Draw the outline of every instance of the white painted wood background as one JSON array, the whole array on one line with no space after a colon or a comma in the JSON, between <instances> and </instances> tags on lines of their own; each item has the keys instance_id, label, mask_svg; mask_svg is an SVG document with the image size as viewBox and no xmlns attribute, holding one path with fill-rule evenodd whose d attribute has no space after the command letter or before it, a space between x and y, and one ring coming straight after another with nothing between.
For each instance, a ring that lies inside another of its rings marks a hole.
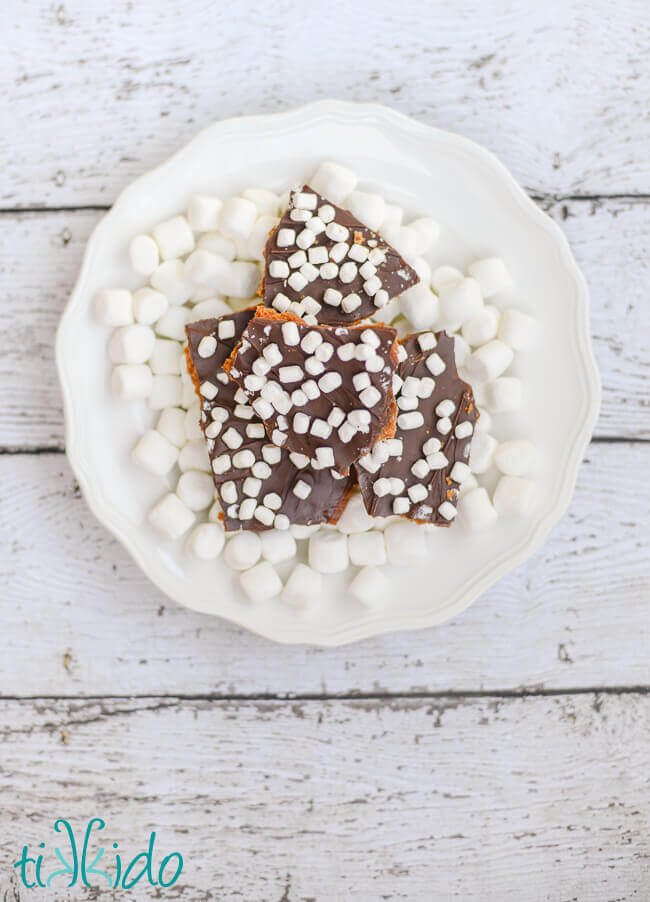
<instances>
[{"instance_id":1,"label":"white painted wood background","mask_svg":"<svg viewBox=\"0 0 650 902\"><path fill-rule=\"evenodd\" d=\"M23 845L47 839L56 816L67 816L79 824L101 814L122 847L135 852L155 828L165 849L181 849L186 863L179 885L166 892L61 891L45 899L150 898L287 902L394 899L481 902L643 902L650 898L649 694L650 690L650 455L648 254L650 247L649 16L647 2L443 3L252 3L54 2L7 0L0 10L0 384L0 901L41 897L20 887L11 868ZM180 609L157 592L87 510L64 457L61 405L53 366L53 334L91 229L121 189L217 117L277 110L325 96L384 102L430 123L464 133L493 149L565 230L591 286L593 334L603 382L603 407L570 510L541 551L454 622L420 633L386 636L336 650L278 647L220 621Z\"/></svg>"}]
</instances>

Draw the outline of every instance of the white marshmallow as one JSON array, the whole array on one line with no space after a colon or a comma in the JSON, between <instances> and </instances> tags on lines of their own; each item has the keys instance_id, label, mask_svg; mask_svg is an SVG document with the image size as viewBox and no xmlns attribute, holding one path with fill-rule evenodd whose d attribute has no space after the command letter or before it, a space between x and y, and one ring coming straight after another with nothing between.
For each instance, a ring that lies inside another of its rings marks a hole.
<instances>
[{"instance_id":1,"label":"white marshmallow","mask_svg":"<svg viewBox=\"0 0 650 902\"><path fill-rule=\"evenodd\" d=\"M181 343L173 340L156 338L154 345L153 351L149 360L149 364L152 370L155 374L168 374L179 375L181 372L181 360L182 348Z\"/></svg>"},{"instance_id":2,"label":"white marshmallow","mask_svg":"<svg viewBox=\"0 0 650 902\"><path fill-rule=\"evenodd\" d=\"M357 566L376 565L380 565L386 563L386 548L383 532L374 530L366 532L358 533L350 535L348 539L348 548L351 563Z\"/></svg>"},{"instance_id":3,"label":"white marshmallow","mask_svg":"<svg viewBox=\"0 0 650 902\"><path fill-rule=\"evenodd\" d=\"M418 236L415 230L407 226L388 226L383 229L383 238L390 244L409 262L418 256L417 247Z\"/></svg>"},{"instance_id":4,"label":"white marshmallow","mask_svg":"<svg viewBox=\"0 0 650 902\"><path fill-rule=\"evenodd\" d=\"M487 471L492 465L496 449L498 444L495 438L487 432L481 431L474 434L471 443L469 463L472 472L481 474Z\"/></svg>"},{"instance_id":5,"label":"white marshmallow","mask_svg":"<svg viewBox=\"0 0 650 902\"><path fill-rule=\"evenodd\" d=\"M153 230L153 236L159 248L162 259L167 260L184 256L192 251L195 245L193 232L186 218L179 215L157 225Z\"/></svg>"},{"instance_id":6,"label":"white marshmallow","mask_svg":"<svg viewBox=\"0 0 650 902\"><path fill-rule=\"evenodd\" d=\"M233 312L227 303L222 298L213 297L202 301L194 306L191 312L191 317L188 322L191 322L207 318L218 318L229 313Z\"/></svg>"},{"instance_id":7,"label":"white marshmallow","mask_svg":"<svg viewBox=\"0 0 650 902\"><path fill-rule=\"evenodd\" d=\"M229 269L232 264L224 258L204 249L198 249L189 255L185 263L185 277L194 285L204 286L212 291L226 293L225 288L229 274Z\"/></svg>"},{"instance_id":8,"label":"white marshmallow","mask_svg":"<svg viewBox=\"0 0 650 902\"><path fill-rule=\"evenodd\" d=\"M432 219L424 216L409 223L408 227L416 232L416 253L420 255L429 250L439 239L441 229L439 223Z\"/></svg>"},{"instance_id":9,"label":"white marshmallow","mask_svg":"<svg viewBox=\"0 0 650 902\"><path fill-rule=\"evenodd\" d=\"M405 291L400 297L399 302L402 311L415 330L427 329L433 326L439 316L439 299L425 284L418 283Z\"/></svg>"},{"instance_id":10,"label":"white marshmallow","mask_svg":"<svg viewBox=\"0 0 650 902\"><path fill-rule=\"evenodd\" d=\"M476 261L468 267L468 274L478 281L483 298L489 298L501 291L509 287L512 283L512 279L503 260L497 257L491 257Z\"/></svg>"},{"instance_id":11,"label":"white marshmallow","mask_svg":"<svg viewBox=\"0 0 650 902\"><path fill-rule=\"evenodd\" d=\"M476 347L482 345L495 338L499 325L499 312L494 306L486 306L473 317L463 323L462 330L462 336L468 344Z\"/></svg>"},{"instance_id":12,"label":"white marshmallow","mask_svg":"<svg viewBox=\"0 0 650 902\"><path fill-rule=\"evenodd\" d=\"M186 545L188 552L195 557L204 560L213 560L217 558L223 549L225 541L225 537L223 528L219 523L213 522L203 523L196 526L189 535Z\"/></svg>"},{"instance_id":13,"label":"white marshmallow","mask_svg":"<svg viewBox=\"0 0 650 902\"><path fill-rule=\"evenodd\" d=\"M478 283L473 278L465 278L458 282L443 286L440 290L440 311L448 331L453 331L467 320L476 316L481 310L483 303Z\"/></svg>"},{"instance_id":14,"label":"white marshmallow","mask_svg":"<svg viewBox=\"0 0 650 902\"><path fill-rule=\"evenodd\" d=\"M187 219L191 228L197 232L209 232L218 228L219 214L222 206L222 202L220 198L201 194L192 196L189 202L187 215Z\"/></svg>"},{"instance_id":15,"label":"white marshmallow","mask_svg":"<svg viewBox=\"0 0 650 902\"><path fill-rule=\"evenodd\" d=\"M262 545L262 557L274 564L293 558L296 554L297 548L295 539L288 530L282 530L272 529L260 533L260 538Z\"/></svg>"},{"instance_id":16,"label":"white marshmallow","mask_svg":"<svg viewBox=\"0 0 650 902\"><path fill-rule=\"evenodd\" d=\"M196 390L193 382L190 376L187 374L185 356L182 354L181 361L181 365L182 373L181 377L182 381L182 393L181 406L186 410L190 408L196 399Z\"/></svg>"},{"instance_id":17,"label":"white marshmallow","mask_svg":"<svg viewBox=\"0 0 650 902\"><path fill-rule=\"evenodd\" d=\"M235 534L227 543L223 555L224 560L228 567L235 570L245 570L255 565L260 558L262 548L260 539L258 534L250 531L243 531Z\"/></svg>"},{"instance_id":18,"label":"white marshmallow","mask_svg":"<svg viewBox=\"0 0 650 902\"><path fill-rule=\"evenodd\" d=\"M382 601L388 593L390 585L389 581L385 575L376 567L372 566L368 566L360 570L351 582L349 588L349 593L358 601L362 604L370 606Z\"/></svg>"},{"instance_id":19,"label":"white marshmallow","mask_svg":"<svg viewBox=\"0 0 650 902\"><path fill-rule=\"evenodd\" d=\"M240 575L240 583L249 600L254 603L259 603L267 601L276 596L282 591L282 582L272 564L267 561L263 561Z\"/></svg>"},{"instance_id":20,"label":"white marshmallow","mask_svg":"<svg viewBox=\"0 0 650 902\"><path fill-rule=\"evenodd\" d=\"M150 281L151 286L165 295L171 305L176 306L184 304L189 298L192 292L190 283L185 278L185 271L183 261L176 259L170 259L160 264L151 276Z\"/></svg>"},{"instance_id":21,"label":"white marshmallow","mask_svg":"<svg viewBox=\"0 0 650 902\"><path fill-rule=\"evenodd\" d=\"M138 323L145 325L152 325L165 313L169 306L168 300L165 295L158 291L148 287L144 287L133 293L133 306L135 317Z\"/></svg>"},{"instance_id":22,"label":"white marshmallow","mask_svg":"<svg viewBox=\"0 0 650 902\"><path fill-rule=\"evenodd\" d=\"M492 426L492 415L485 408L481 406L481 403L475 395L475 400L480 409L480 414L479 418L476 422L474 427L476 431L489 432Z\"/></svg>"},{"instance_id":23,"label":"white marshmallow","mask_svg":"<svg viewBox=\"0 0 650 902\"><path fill-rule=\"evenodd\" d=\"M400 521L389 524L384 531L388 559L392 564L405 565L412 564L425 557L427 553L424 530L416 523Z\"/></svg>"},{"instance_id":24,"label":"white marshmallow","mask_svg":"<svg viewBox=\"0 0 650 902\"><path fill-rule=\"evenodd\" d=\"M197 248L208 251L229 261L235 260L236 254L236 243L217 232L210 232L202 235L197 243Z\"/></svg>"},{"instance_id":25,"label":"white marshmallow","mask_svg":"<svg viewBox=\"0 0 650 902\"><path fill-rule=\"evenodd\" d=\"M138 364L146 362L149 358L154 348L155 336L153 330L147 326L140 324L134 324L115 328L110 339L108 348L110 360L115 363L123 363Z\"/></svg>"},{"instance_id":26,"label":"white marshmallow","mask_svg":"<svg viewBox=\"0 0 650 902\"><path fill-rule=\"evenodd\" d=\"M290 529L291 534L298 540L308 538L317 532L322 528L320 524L305 525L301 524L291 524Z\"/></svg>"},{"instance_id":27,"label":"white marshmallow","mask_svg":"<svg viewBox=\"0 0 650 902\"><path fill-rule=\"evenodd\" d=\"M157 431L178 448L182 448L186 444L185 423L185 412L181 409L177 407L170 407L162 410L156 426Z\"/></svg>"},{"instance_id":28,"label":"white marshmallow","mask_svg":"<svg viewBox=\"0 0 650 902\"><path fill-rule=\"evenodd\" d=\"M490 382L502 375L512 362L514 353L510 347L498 339L494 339L473 352L466 360L464 366L472 382Z\"/></svg>"},{"instance_id":29,"label":"white marshmallow","mask_svg":"<svg viewBox=\"0 0 650 902\"><path fill-rule=\"evenodd\" d=\"M220 524L223 531L222 519L221 519L222 509L218 499L215 499L208 512L208 520L215 523Z\"/></svg>"},{"instance_id":30,"label":"white marshmallow","mask_svg":"<svg viewBox=\"0 0 650 902\"><path fill-rule=\"evenodd\" d=\"M206 510L214 501L214 485L211 476L207 473L196 470L187 470L180 475L176 488L176 494L190 510L197 511Z\"/></svg>"},{"instance_id":31,"label":"white marshmallow","mask_svg":"<svg viewBox=\"0 0 650 902\"><path fill-rule=\"evenodd\" d=\"M337 529L341 532L347 534L361 533L371 529L374 523L374 518L368 514L361 494L356 492L351 494L345 508L336 525Z\"/></svg>"},{"instance_id":32,"label":"white marshmallow","mask_svg":"<svg viewBox=\"0 0 650 902\"><path fill-rule=\"evenodd\" d=\"M260 272L258 266L252 262L234 261L230 263L224 286L224 293L231 297L245 299L250 298L256 293L260 280Z\"/></svg>"},{"instance_id":33,"label":"white marshmallow","mask_svg":"<svg viewBox=\"0 0 650 902\"><path fill-rule=\"evenodd\" d=\"M186 532L195 521L195 514L173 493L169 493L160 500L150 511L148 517L149 522L161 533L171 539L177 539Z\"/></svg>"},{"instance_id":34,"label":"white marshmallow","mask_svg":"<svg viewBox=\"0 0 650 902\"><path fill-rule=\"evenodd\" d=\"M131 264L134 270L141 275L148 276L152 274L159 264L159 251L156 242L148 235L142 235L137 236L131 240L128 251Z\"/></svg>"},{"instance_id":35,"label":"white marshmallow","mask_svg":"<svg viewBox=\"0 0 650 902\"><path fill-rule=\"evenodd\" d=\"M240 259L249 260L263 260L265 247L269 236L269 232L277 225L278 220L276 216L262 215L256 222L248 238L242 244Z\"/></svg>"},{"instance_id":36,"label":"white marshmallow","mask_svg":"<svg viewBox=\"0 0 650 902\"><path fill-rule=\"evenodd\" d=\"M264 188L254 188L246 188L242 193L242 197L250 201L256 205L260 217L270 216L276 218L280 209L280 198L273 192Z\"/></svg>"},{"instance_id":37,"label":"white marshmallow","mask_svg":"<svg viewBox=\"0 0 650 902\"><path fill-rule=\"evenodd\" d=\"M190 406L184 416L185 420L184 425L186 438L188 442L202 438L202 432L200 423L201 413L201 406L198 400Z\"/></svg>"},{"instance_id":38,"label":"white marshmallow","mask_svg":"<svg viewBox=\"0 0 650 902\"><path fill-rule=\"evenodd\" d=\"M340 204L354 189L357 183L357 176L352 170L333 162L323 162L309 181L309 185L318 193L333 203Z\"/></svg>"},{"instance_id":39,"label":"white marshmallow","mask_svg":"<svg viewBox=\"0 0 650 902\"><path fill-rule=\"evenodd\" d=\"M148 404L151 409L158 410L162 410L163 408L179 406L182 398L182 382L180 376L176 375L153 375L151 390L148 399Z\"/></svg>"},{"instance_id":40,"label":"white marshmallow","mask_svg":"<svg viewBox=\"0 0 650 902\"><path fill-rule=\"evenodd\" d=\"M111 383L113 394L122 400L139 400L147 398L151 391L153 378L150 367L145 364L124 364L113 367Z\"/></svg>"},{"instance_id":41,"label":"white marshmallow","mask_svg":"<svg viewBox=\"0 0 650 902\"><path fill-rule=\"evenodd\" d=\"M399 226L402 224L404 212L402 208L396 205L385 203L384 218L380 231L382 231L387 226Z\"/></svg>"},{"instance_id":42,"label":"white marshmallow","mask_svg":"<svg viewBox=\"0 0 650 902\"><path fill-rule=\"evenodd\" d=\"M233 197L224 201L219 216L219 229L226 237L234 239L247 239L258 216L256 204L246 198L238 197Z\"/></svg>"},{"instance_id":43,"label":"white marshmallow","mask_svg":"<svg viewBox=\"0 0 650 902\"><path fill-rule=\"evenodd\" d=\"M416 272L419 278L421 283L429 287L431 283L432 271L429 262L423 257L418 257L413 260L411 265Z\"/></svg>"},{"instance_id":44,"label":"white marshmallow","mask_svg":"<svg viewBox=\"0 0 650 902\"><path fill-rule=\"evenodd\" d=\"M281 595L282 601L296 608L301 608L321 595L323 579L321 574L307 565L299 562L288 577Z\"/></svg>"},{"instance_id":45,"label":"white marshmallow","mask_svg":"<svg viewBox=\"0 0 650 902\"><path fill-rule=\"evenodd\" d=\"M211 467L207 447L203 439L199 439L185 444L180 451L178 462L179 468L184 472L190 470L200 470L208 473L211 472Z\"/></svg>"},{"instance_id":46,"label":"white marshmallow","mask_svg":"<svg viewBox=\"0 0 650 902\"><path fill-rule=\"evenodd\" d=\"M133 323L133 305L131 292L123 289L106 289L96 292L94 299L94 307L96 319L103 324L109 326L125 326Z\"/></svg>"},{"instance_id":47,"label":"white marshmallow","mask_svg":"<svg viewBox=\"0 0 650 902\"><path fill-rule=\"evenodd\" d=\"M501 318L498 335L499 339L515 350L524 350L529 348L534 344L538 327L536 320L518 310L511 308L504 311Z\"/></svg>"},{"instance_id":48,"label":"white marshmallow","mask_svg":"<svg viewBox=\"0 0 650 902\"><path fill-rule=\"evenodd\" d=\"M136 463L154 475L163 476L169 472L176 462L179 453L178 448L157 430L147 430L140 438L133 450L131 456Z\"/></svg>"},{"instance_id":49,"label":"white marshmallow","mask_svg":"<svg viewBox=\"0 0 650 902\"><path fill-rule=\"evenodd\" d=\"M308 554L310 567L322 573L334 573L344 571L348 565L348 549L346 536L336 531L321 530L310 537Z\"/></svg>"},{"instance_id":50,"label":"white marshmallow","mask_svg":"<svg viewBox=\"0 0 650 902\"><path fill-rule=\"evenodd\" d=\"M500 377L493 381L485 384L485 402L490 411L497 413L505 412L515 410L520 408L522 404L523 392L523 385L520 379L513 377Z\"/></svg>"},{"instance_id":51,"label":"white marshmallow","mask_svg":"<svg viewBox=\"0 0 650 902\"><path fill-rule=\"evenodd\" d=\"M525 517L530 512L534 494L534 482L517 476L505 475L500 478L494 493L493 500L494 506L499 515L507 517Z\"/></svg>"},{"instance_id":52,"label":"white marshmallow","mask_svg":"<svg viewBox=\"0 0 650 902\"><path fill-rule=\"evenodd\" d=\"M470 346L462 336L454 335L454 351L455 361L457 368L462 367L466 361L471 352Z\"/></svg>"},{"instance_id":53,"label":"white marshmallow","mask_svg":"<svg viewBox=\"0 0 650 902\"><path fill-rule=\"evenodd\" d=\"M470 474L462 483L459 488L459 494L468 492L480 486L474 474L470 473Z\"/></svg>"},{"instance_id":54,"label":"white marshmallow","mask_svg":"<svg viewBox=\"0 0 650 902\"><path fill-rule=\"evenodd\" d=\"M465 531L469 533L478 532L493 526L498 518L497 512L493 506L486 489L479 487L460 494L457 507L458 513L458 520Z\"/></svg>"},{"instance_id":55,"label":"white marshmallow","mask_svg":"<svg viewBox=\"0 0 650 902\"><path fill-rule=\"evenodd\" d=\"M497 467L503 474L515 476L522 476L527 474L533 466L535 459L535 447L530 441L521 439L505 441L499 445L494 456L494 460Z\"/></svg>"},{"instance_id":56,"label":"white marshmallow","mask_svg":"<svg viewBox=\"0 0 650 902\"><path fill-rule=\"evenodd\" d=\"M438 294L445 288L448 288L464 279L462 272L454 267L447 265L443 265L436 268L433 272L431 279L431 285Z\"/></svg>"},{"instance_id":57,"label":"white marshmallow","mask_svg":"<svg viewBox=\"0 0 650 902\"><path fill-rule=\"evenodd\" d=\"M357 219L369 228L376 231L381 227L385 213L385 203L384 199L381 195L355 190L348 194L346 198L346 207Z\"/></svg>"},{"instance_id":58,"label":"white marshmallow","mask_svg":"<svg viewBox=\"0 0 650 902\"><path fill-rule=\"evenodd\" d=\"M157 322L155 328L158 335L180 341L185 340L185 325L190 321L195 318L193 313L186 308L181 306L177 306L169 308Z\"/></svg>"}]
</instances>

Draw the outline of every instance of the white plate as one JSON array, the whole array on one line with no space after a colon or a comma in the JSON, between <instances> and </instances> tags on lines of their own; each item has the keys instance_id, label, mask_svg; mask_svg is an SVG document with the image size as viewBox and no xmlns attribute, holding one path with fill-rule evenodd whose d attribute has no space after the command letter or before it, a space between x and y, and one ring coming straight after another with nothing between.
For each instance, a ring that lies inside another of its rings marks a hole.
<instances>
[{"instance_id":1,"label":"white plate","mask_svg":"<svg viewBox=\"0 0 650 902\"><path fill-rule=\"evenodd\" d=\"M195 610L222 616L277 641L337 645L388 631L425 627L452 618L540 546L569 503L583 451L591 435L599 404L599 381L589 337L587 287L560 229L529 199L501 163L482 147L460 136L434 129L381 106L325 101L282 114L228 120L208 127L165 163L132 183L121 195L90 237L80 275L57 334L57 359L65 406L67 453L85 497L97 517L115 534L154 583L171 598ZM386 567L394 585L394 596L381 606L367 610L345 594L351 574L326 577L323 601L299 613L276 601L254 606L243 600L234 575L221 560L208 563L189 558L180 542L162 542L146 521L146 512L165 490L159 479L143 473L130 460L130 449L153 418L144 404L119 402L110 395L107 331L93 321L90 302L97 288L139 285L129 266L126 250L129 237L184 209L190 194L202 191L227 196L254 184L280 191L310 175L322 159L336 159L356 169L365 185L404 207L409 215L431 215L443 224L443 238L428 257L433 264L449 262L462 267L481 255L503 255L515 279L511 303L534 315L541 323L541 337L534 352L517 355L514 370L525 381L527 407L509 421L502 415L503 436L527 436L542 450L537 471L539 502L532 519L502 521L490 532L467 537L459 528L434 530L428 537L431 558L413 569Z\"/></svg>"}]
</instances>

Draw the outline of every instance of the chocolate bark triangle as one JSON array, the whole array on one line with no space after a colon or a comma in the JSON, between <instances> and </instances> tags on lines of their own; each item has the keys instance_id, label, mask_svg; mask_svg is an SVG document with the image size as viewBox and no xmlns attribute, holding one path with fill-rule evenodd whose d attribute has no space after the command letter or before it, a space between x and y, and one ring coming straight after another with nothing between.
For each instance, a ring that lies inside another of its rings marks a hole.
<instances>
[{"instance_id":1,"label":"chocolate bark triangle","mask_svg":"<svg viewBox=\"0 0 650 902\"><path fill-rule=\"evenodd\" d=\"M392 299L419 281L417 273L381 235L365 226L348 211L332 203L306 185L291 192L289 205L278 225L270 235L265 248L265 270L260 290L265 305L281 313L291 312L312 324L351 324L379 312Z\"/></svg>"}]
</instances>

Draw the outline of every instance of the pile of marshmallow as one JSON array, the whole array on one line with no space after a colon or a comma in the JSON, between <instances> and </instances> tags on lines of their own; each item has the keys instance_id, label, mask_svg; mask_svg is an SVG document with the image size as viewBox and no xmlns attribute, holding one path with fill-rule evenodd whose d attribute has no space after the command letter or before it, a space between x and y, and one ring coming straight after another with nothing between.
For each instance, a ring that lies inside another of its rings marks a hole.
<instances>
[{"instance_id":1,"label":"pile of marshmallow","mask_svg":"<svg viewBox=\"0 0 650 902\"><path fill-rule=\"evenodd\" d=\"M289 530L241 531L227 537L221 523L205 442L200 425L201 408L185 362L185 324L257 305L266 239L288 203L289 190L281 196L263 188L250 188L226 200L204 195L192 196L187 211L155 226L150 234L136 235L129 244L130 265L148 283L136 290L104 289L95 296L95 312L99 322L113 329L108 345L114 395L125 401L144 402L158 415L157 424L140 437L131 454L136 465L166 483L168 490L149 513L149 521L166 540L185 539L186 551L198 559L213 560L222 554L225 563L240 574L240 584L247 598L257 602L279 597L288 605L301 607L321 594L324 574L342 573L351 565L358 568L349 585L350 596L368 606L388 598L390 586L382 565L413 565L430 555L429 534L437 528L394 517L375 518L368 515L358 490L354 490L337 525L291 526ZM513 282L502 259L494 257L472 262L465 274L449 264L432 269L424 255L440 236L437 222L424 217L404 226L402 208L386 203L381 195L357 190L357 174L337 163L324 162L308 183L326 198L349 209L359 220L382 235L417 271L421 282L378 310L371 318L392 325L400 337L413 331L444 329L455 338L456 361L461 377L471 384L481 414L473 437L467 474L461 486L457 518L466 534L492 527L499 517L521 517L529 515L535 488L528 476L535 463L535 449L525 437L498 442L491 433L492 417L521 407L524 392L520 379L507 373L517 353L533 346L537 322L515 308L501 309L493 302ZM500 474L492 497L482 482L496 471Z\"/></svg>"}]
</instances>

